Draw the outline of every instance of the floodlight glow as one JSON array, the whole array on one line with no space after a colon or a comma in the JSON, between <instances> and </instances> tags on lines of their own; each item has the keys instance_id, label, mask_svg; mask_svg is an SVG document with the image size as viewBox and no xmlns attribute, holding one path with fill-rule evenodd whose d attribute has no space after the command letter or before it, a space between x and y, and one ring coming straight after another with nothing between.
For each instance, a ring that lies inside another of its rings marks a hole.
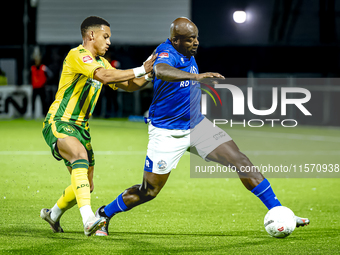
<instances>
[{"instance_id":1,"label":"floodlight glow","mask_svg":"<svg viewBox=\"0 0 340 255\"><path fill-rule=\"evenodd\" d=\"M233 18L236 23L244 23L246 21L247 17L247 16L246 12L242 11L235 11L233 14Z\"/></svg>"}]
</instances>

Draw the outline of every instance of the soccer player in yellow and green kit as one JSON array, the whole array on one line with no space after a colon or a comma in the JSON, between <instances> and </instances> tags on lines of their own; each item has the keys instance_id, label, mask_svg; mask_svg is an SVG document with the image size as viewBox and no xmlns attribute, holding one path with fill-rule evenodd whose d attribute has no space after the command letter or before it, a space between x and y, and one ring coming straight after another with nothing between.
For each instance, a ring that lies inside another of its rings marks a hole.
<instances>
[{"instance_id":1,"label":"soccer player in yellow and green kit","mask_svg":"<svg viewBox=\"0 0 340 255\"><path fill-rule=\"evenodd\" d=\"M91 140L88 121L92 114L100 93L103 84L107 85L114 89L121 88L128 91L134 91L147 84L150 79L148 74L152 69L156 56L152 56L139 67L133 69L123 70L114 69L102 56L106 53L110 44L110 24L105 20L99 17L92 16L85 19L81 25L81 32L84 44L70 50L64 61L58 89L55 99L50 108L43 124L43 136L50 147L53 156L58 160L64 159L66 165L71 175L71 185L67 187L55 205L50 209L43 208L40 213L41 218L47 221L54 232L64 232L59 223L63 213L77 203L83 220L84 234L90 236L98 229L105 224L105 218L96 218L91 208L90 193L93 189L94 154L91 145Z\"/></svg>"}]
</instances>

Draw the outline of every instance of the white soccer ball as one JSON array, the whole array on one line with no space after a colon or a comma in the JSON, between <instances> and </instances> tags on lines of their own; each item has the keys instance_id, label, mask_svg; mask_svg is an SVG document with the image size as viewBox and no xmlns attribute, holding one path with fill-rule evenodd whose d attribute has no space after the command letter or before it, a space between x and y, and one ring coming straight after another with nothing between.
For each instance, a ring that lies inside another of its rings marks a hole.
<instances>
[{"instance_id":1,"label":"white soccer ball","mask_svg":"<svg viewBox=\"0 0 340 255\"><path fill-rule=\"evenodd\" d=\"M270 235L277 238L284 238L291 234L294 230L296 226L296 220L294 212L288 208L284 206L277 206L268 211L264 219L264 226L269 235Z\"/></svg>"}]
</instances>

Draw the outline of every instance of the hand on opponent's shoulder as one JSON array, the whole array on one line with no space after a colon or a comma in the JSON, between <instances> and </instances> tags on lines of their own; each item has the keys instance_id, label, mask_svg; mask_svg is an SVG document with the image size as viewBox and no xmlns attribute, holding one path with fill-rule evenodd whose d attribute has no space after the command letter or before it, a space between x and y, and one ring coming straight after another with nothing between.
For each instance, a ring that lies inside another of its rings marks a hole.
<instances>
[{"instance_id":1,"label":"hand on opponent's shoulder","mask_svg":"<svg viewBox=\"0 0 340 255\"><path fill-rule=\"evenodd\" d=\"M153 66L157 58L158 54L155 54L155 50L148 58L144 63L143 61L143 65L146 73L151 73L149 72L153 71Z\"/></svg>"},{"instance_id":2,"label":"hand on opponent's shoulder","mask_svg":"<svg viewBox=\"0 0 340 255\"><path fill-rule=\"evenodd\" d=\"M124 70L99 68L94 72L94 78L104 84L113 83L119 83L126 82L135 78L139 78L144 76L146 74L151 72L153 68L153 65L157 57L157 54L153 55L152 55L145 61L141 67L136 67L138 68Z\"/></svg>"}]
</instances>

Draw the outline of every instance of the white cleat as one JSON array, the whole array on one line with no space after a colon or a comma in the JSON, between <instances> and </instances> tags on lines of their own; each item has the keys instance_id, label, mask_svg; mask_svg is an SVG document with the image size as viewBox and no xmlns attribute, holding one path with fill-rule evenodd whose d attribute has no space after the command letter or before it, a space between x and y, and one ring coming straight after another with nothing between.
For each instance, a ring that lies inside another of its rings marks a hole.
<instances>
[{"instance_id":1,"label":"white cleat","mask_svg":"<svg viewBox=\"0 0 340 255\"><path fill-rule=\"evenodd\" d=\"M51 212L51 210L45 208L41 210L40 215L41 218L50 224L50 226L54 233L60 233L64 232L60 225L60 222L58 221L56 222L52 220L50 216Z\"/></svg>"},{"instance_id":2,"label":"white cleat","mask_svg":"<svg viewBox=\"0 0 340 255\"><path fill-rule=\"evenodd\" d=\"M308 218L303 218L296 216L295 215L296 219L296 227L300 227L301 225L301 227L309 225L310 221Z\"/></svg>"},{"instance_id":3,"label":"white cleat","mask_svg":"<svg viewBox=\"0 0 340 255\"><path fill-rule=\"evenodd\" d=\"M90 236L95 234L96 231L106 224L106 219L102 217L101 218L91 217L90 217L84 225L84 233L86 236Z\"/></svg>"}]
</instances>

